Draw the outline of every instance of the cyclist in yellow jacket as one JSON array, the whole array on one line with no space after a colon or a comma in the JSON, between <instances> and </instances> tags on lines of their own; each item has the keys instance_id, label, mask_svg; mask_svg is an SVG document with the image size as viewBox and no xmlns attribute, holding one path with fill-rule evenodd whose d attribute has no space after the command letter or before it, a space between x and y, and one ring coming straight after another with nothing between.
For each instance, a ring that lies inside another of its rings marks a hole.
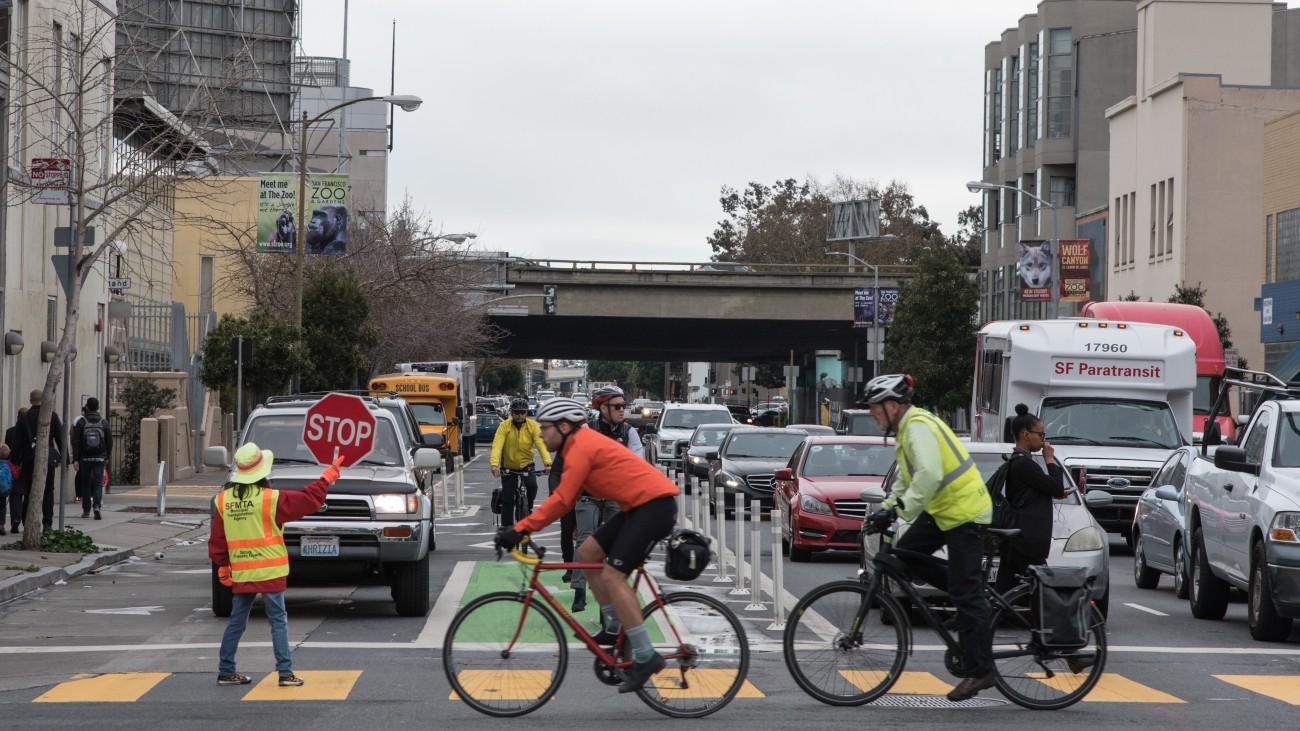
<instances>
[{"instance_id":1,"label":"cyclist in yellow jacket","mask_svg":"<svg viewBox=\"0 0 1300 731\"><path fill-rule=\"evenodd\" d=\"M532 512L538 488L536 477L532 472L534 448L540 454L544 465L544 474L549 474L551 467L551 457L542 439L538 423L528 417L528 401L522 398L514 398L510 405L511 419L500 423L494 436L489 463L493 476L502 480L500 511L503 517L502 525L512 524L516 517L515 507L516 479L522 479L527 491L527 504L521 514L527 514ZM520 476L507 474L503 477L503 469L528 471L528 475Z\"/></svg>"},{"instance_id":2,"label":"cyclist in yellow jacket","mask_svg":"<svg viewBox=\"0 0 1300 731\"><path fill-rule=\"evenodd\" d=\"M214 501L215 513L209 540L209 556L216 566L221 583L232 587L232 610L220 647L218 685L245 685L251 683L251 677L236 673L235 655L255 597L261 593L270 627L280 686L300 686L304 683L292 670L284 595L289 568L289 559L283 536L283 525L318 511L325 500L328 487L338 479L341 460L326 468L320 479L310 483L300 491L273 489L268 481L275 455L251 442L243 445L235 453L235 475Z\"/></svg>"},{"instance_id":3,"label":"cyclist in yellow jacket","mask_svg":"<svg viewBox=\"0 0 1300 731\"><path fill-rule=\"evenodd\" d=\"M908 565L913 574L949 594L957 612L964 678L947 697L953 701L965 700L994 685L991 633L988 624L989 609L983 586L981 562L983 547L982 526L991 523L993 504L975 462L948 426L933 414L911 404L915 384L909 374L880 375L867 384L866 399L871 416L885 433L897 433L895 454L901 478L878 512L868 518L879 526L888 526L897 516L912 522L906 533L896 542L896 548L930 555L946 545L948 559L947 572L934 565L913 562Z\"/></svg>"}]
</instances>

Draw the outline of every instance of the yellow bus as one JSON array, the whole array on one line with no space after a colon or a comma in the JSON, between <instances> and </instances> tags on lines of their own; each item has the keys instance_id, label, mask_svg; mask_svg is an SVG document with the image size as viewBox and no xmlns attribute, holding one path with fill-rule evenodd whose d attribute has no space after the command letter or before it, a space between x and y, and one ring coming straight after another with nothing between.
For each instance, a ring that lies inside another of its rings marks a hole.
<instances>
[{"instance_id":1,"label":"yellow bus","mask_svg":"<svg viewBox=\"0 0 1300 731\"><path fill-rule=\"evenodd\" d=\"M461 420L458 416L459 397L457 380L452 377L422 373L399 373L378 376L370 380L369 389L374 392L395 392L408 402L423 434L441 434L444 438L444 445L450 455L459 455L462 445L460 430Z\"/></svg>"}]
</instances>

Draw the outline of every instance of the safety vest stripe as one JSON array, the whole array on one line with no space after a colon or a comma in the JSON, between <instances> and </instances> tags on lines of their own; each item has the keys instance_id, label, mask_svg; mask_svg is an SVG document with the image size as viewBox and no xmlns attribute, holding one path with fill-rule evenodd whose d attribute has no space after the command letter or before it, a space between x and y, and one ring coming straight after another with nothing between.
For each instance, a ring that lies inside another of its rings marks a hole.
<instances>
[{"instance_id":1,"label":"safety vest stripe","mask_svg":"<svg viewBox=\"0 0 1300 731\"><path fill-rule=\"evenodd\" d=\"M228 549L232 550L250 548L258 548L275 546L279 544L279 538L271 535L270 537L253 539L227 540Z\"/></svg>"},{"instance_id":2,"label":"safety vest stripe","mask_svg":"<svg viewBox=\"0 0 1300 731\"><path fill-rule=\"evenodd\" d=\"M255 560L241 561L232 561L232 571L243 571L261 568L280 566L289 564L289 560L288 555L280 556Z\"/></svg>"},{"instance_id":3,"label":"safety vest stripe","mask_svg":"<svg viewBox=\"0 0 1300 731\"><path fill-rule=\"evenodd\" d=\"M975 461L968 455L960 460L954 469L945 473L939 484L938 489L941 490L963 476L969 468L975 467ZM946 429L938 427L943 424L937 418L927 414L916 413L910 418L930 421L936 425L935 432L942 436L951 454L955 456L960 454L957 443L953 441ZM908 474L914 472L905 450L901 453L906 464Z\"/></svg>"},{"instance_id":4,"label":"safety vest stripe","mask_svg":"<svg viewBox=\"0 0 1300 731\"><path fill-rule=\"evenodd\" d=\"M272 517L273 513L273 508L278 499L277 493L271 493L270 497L266 497L262 500L263 512L263 535L269 537L275 536L275 525Z\"/></svg>"}]
</instances>

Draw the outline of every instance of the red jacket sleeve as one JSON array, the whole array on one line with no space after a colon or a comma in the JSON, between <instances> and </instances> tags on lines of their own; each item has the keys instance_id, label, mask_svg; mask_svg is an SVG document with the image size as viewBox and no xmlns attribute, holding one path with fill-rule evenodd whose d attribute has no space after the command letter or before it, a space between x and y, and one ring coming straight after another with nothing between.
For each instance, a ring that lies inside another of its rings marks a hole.
<instances>
[{"instance_id":1,"label":"red jacket sleeve","mask_svg":"<svg viewBox=\"0 0 1300 731\"><path fill-rule=\"evenodd\" d=\"M228 547L224 530L224 522L220 514L215 511L215 501L220 498L221 492L213 499L214 507L208 547L211 560L218 566L224 566L229 565Z\"/></svg>"},{"instance_id":2,"label":"red jacket sleeve","mask_svg":"<svg viewBox=\"0 0 1300 731\"><path fill-rule=\"evenodd\" d=\"M328 485L322 478L308 484L302 491L291 491L285 490L279 491L279 499L276 511L276 523L282 527L288 522L298 520L317 511L325 501Z\"/></svg>"}]
</instances>

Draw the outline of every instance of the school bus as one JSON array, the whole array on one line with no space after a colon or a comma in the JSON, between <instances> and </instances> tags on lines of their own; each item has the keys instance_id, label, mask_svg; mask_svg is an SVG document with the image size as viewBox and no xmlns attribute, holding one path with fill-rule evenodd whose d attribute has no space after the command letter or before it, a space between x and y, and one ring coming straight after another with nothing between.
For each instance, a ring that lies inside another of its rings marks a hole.
<instances>
[{"instance_id":1,"label":"school bus","mask_svg":"<svg viewBox=\"0 0 1300 731\"><path fill-rule=\"evenodd\" d=\"M460 435L461 420L457 415L459 400L458 385L455 378L425 373L398 373L378 376L370 380L369 387L372 392L395 392L408 402L423 434L443 434L445 448L450 456L460 454L462 446Z\"/></svg>"}]
</instances>

